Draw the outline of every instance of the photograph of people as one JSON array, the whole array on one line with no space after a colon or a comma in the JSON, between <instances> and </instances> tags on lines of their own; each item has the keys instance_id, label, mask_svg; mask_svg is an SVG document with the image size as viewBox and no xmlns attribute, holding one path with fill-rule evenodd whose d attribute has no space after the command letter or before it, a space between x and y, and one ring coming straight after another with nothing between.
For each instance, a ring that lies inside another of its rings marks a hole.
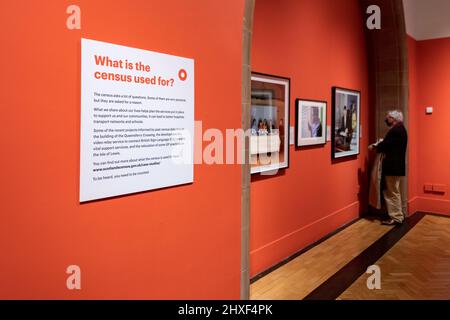
<instances>
[{"instance_id":1,"label":"photograph of people","mask_svg":"<svg viewBox=\"0 0 450 320\"><path fill-rule=\"evenodd\" d=\"M359 113L360 93L357 91L337 88L333 88L334 102L333 110L334 114L334 144L333 158L359 154Z\"/></svg>"},{"instance_id":2,"label":"photograph of people","mask_svg":"<svg viewBox=\"0 0 450 320\"><path fill-rule=\"evenodd\" d=\"M252 135L256 135L258 130L258 126L255 118L252 119L251 128L251 133Z\"/></svg>"},{"instance_id":3,"label":"photograph of people","mask_svg":"<svg viewBox=\"0 0 450 320\"><path fill-rule=\"evenodd\" d=\"M320 111L318 107L311 107L311 120L308 124L308 129L310 133L310 137L316 138L317 137L322 137L322 129L323 131L321 120L319 116Z\"/></svg>"},{"instance_id":4,"label":"photograph of people","mask_svg":"<svg viewBox=\"0 0 450 320\"><path fill-rule=\"evenodd\" d=\"M341 115L340 127L337 134L343 138L342 148L349 150L353 134L353 126L352 122L353 118L353 111L352 106L348 108L345 104L343 110L343 112L342 117Z\"/></svg>"},{"instance_id":5,"label":"photograph of people","mask_svg":"<svg viewBox=\"0 0 450 320\"><path fill-rule=\"evenodd\" d=\"M295 137L297 146L307 146L325 144L326 142L326 135L323 127L326 126L327 106L327 101L296 99L296 132Z\"/></svg>"},{"instance_id":6,"label":"photograph of people","mask_svg":"<svg viewBox=\"0 0 450 320\"><path fill-rule=\"evenodd\" d=\"M283 118L280 118L279 123L278 129L280 138L280 150L284 150L284 131L285 133L284 124Z\"/></svg>"},{"instance_id":7,"label":"photograph of people","mask_svg":"<svg viewBox=\"0 0 450 320\"><path fill-rule=\"evenodd\" d=\"M253 73L251 84L251 125L250 148L250 157L251 173L274 174L278 169L288 167L288 157L285 157L289 150L288 135L285 119L289 119L289 79Z\"/></svg>"}]
</instances>

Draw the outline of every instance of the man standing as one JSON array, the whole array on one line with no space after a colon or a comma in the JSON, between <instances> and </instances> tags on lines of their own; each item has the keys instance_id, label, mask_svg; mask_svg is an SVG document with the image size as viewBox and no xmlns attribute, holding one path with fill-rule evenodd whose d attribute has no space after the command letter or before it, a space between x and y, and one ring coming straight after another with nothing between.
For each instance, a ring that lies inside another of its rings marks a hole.
<instances>
[{"instance_id":1,"label":"man standing","mask_svg":"<svg viewBox=\"0 0 450 320\"><path fill-rule=\"evenodd\" d=\"M385 155L382 166L382 170L385 181L385 189L383 193L387 208L390 218L381 223L388 225L401 224L404 220L404 216L402 208L402 201L401 186L406 173L406 166L407 132L403 124L403 114L399 111L390 111L386 116L385 122L390 128L383 141L377 144L371 146L371 149L376 148L377 153L384 153Z\"/></svg>"},{"instance_id":2,"label":"man standing","mask_svg":"<svg viewBox=\"0 0 450 320\"><path fill-rule=\"evenodd\" d=\"M345 104L343 110L343 116L342 114L341 120L340 131L347 133L348 123L347 125L348 115L347 107Z\"/></svg>"},{"instance_id":3,"label":"man standing","mask_svg":"<svg viewBox=\"0 0 450 320\"><path fill-rule=\"evenodd\" d=\"M314 106L311 110L312 114L311 117L311 121L313 122L308 122L308 128L310 132L310 136L314 138L318 137L322 137L322 125L321 120L319 116L319 108L315 107Z\"/></svg>"}]
</instances>

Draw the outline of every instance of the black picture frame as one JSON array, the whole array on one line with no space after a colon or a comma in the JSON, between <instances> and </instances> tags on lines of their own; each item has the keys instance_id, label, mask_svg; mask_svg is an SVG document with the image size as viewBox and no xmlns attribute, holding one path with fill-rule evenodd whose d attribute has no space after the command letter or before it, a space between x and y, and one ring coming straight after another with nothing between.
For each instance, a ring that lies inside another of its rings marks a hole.
<instances>
[{"instance_id":1,"label":"black picture frame","mask_svg":"<svg viewBox=\"0 0 450 320\"><path fill-rule=\"evenodd\" d=\"M295 103L295 147L305 147L310 146L325 145L327 142L327 123L328 103L327 101L311 99L296 98ZM299 139L300 133L302 129L302 125L300 109L303 103L314 104L317 106L322 108L322 112L323 116L321 125L321 129L322 133L320 138Z\"/></svg>"},{"instance_id":2,"label":"black picture frame","mask_svg":"<svg viewBox=\"0 0 450 320\"><path fill-rule=\"evenodd\" d=\"M290 105L291 87L290 78L281 76L258 72L252 72L251 77L251 81L258 81L262 82L280 84L285 86L284 93L284 112L282 120L283 122L283 141L280 141L280 146L283 146L283 161L277 164L256 166L253 165L251 160L251 174L264 173L272 174L277 172L281 169L289 169L290 147L289 143L290 135ZM251 133L250 142L250 152L251 158L254 144L252 144L253 138ZM254 89L251 86L251 92L257 91L261 93L261 89ZM274 95L274 90L270 89L265 89L265 91L270 92ZM252 131L252 115L250 118L250 128ZM251 108L253 112L253 105L251 105Z\"/></svg>"},{"instance_id":3,"label":"black picture frame","mask_svg":"<svg viewBox=\"0 0 450 320\"><path fill-rule=\"evenodd\" d=\"M338 159L350 157L357 157L360 153L360 133L361 127L360 123L361 103L361 92L357 90L334 86L332 89L332 121L331 125L332 145L332 159ZM347 104L353 103L356 99L356 117L354 117L354 111L352 106L352 113L348 117L348 113L341 116ZM338 101L337 97L338 93L346 96L340 96ZM341 100L346 100L346 102L342 102ZM337 124L339 120L339 126Z\"/></svg>"}]
</instances>

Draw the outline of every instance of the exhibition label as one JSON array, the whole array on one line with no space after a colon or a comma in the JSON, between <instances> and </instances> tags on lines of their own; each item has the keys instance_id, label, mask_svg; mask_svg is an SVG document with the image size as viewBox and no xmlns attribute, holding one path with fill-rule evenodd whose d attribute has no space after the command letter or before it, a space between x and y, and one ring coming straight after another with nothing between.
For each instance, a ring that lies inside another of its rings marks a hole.
<instances>
[{"instance_id":1,"label":"exhibition label","mask_svg":"<svg viewBox=\"0 0 450 320\"><path fill-rule=\"evenodd\" d=\"M81 130L80 153L80 202L150 190L193 182L194 91L194 61L191 59L85 39L82 39L81 78Z\"/></svg>"}]
</instances>

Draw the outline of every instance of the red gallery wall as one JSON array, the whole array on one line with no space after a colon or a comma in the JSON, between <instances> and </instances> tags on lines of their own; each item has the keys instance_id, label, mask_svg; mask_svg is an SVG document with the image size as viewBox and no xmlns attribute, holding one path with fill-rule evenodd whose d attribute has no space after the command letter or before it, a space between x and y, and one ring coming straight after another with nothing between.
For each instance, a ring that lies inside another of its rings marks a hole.
<instances>
[{"instance_id":1,"label":"red gallery wall","mask_svg":"<svg viewBox=\"0 0 450 320\"><path fill-rule=\"evenodd\" d=\"M418 176L410 190L411 207L416 210L446 214L450 214L450 132L449 128L450 112L450 93L449 89L450 77L450 38L420 41L409 38L410 90L410 118L413 122L414 139L410 145L414 151L410 169ZM434 110L433 115L428 115L424 112L427 106L433 106ZM426 191L424 186L432 187L432 191Z\"/></svg>"},{"instance_id":2,"label":"red gallery wall","mask_svg":"<svg viewBox=\"0 0 450 320\"><path fill-rule=\"evenodd\" d=\"M251 187L251 271L252 277L339 227L355 219L365 207L360 200L366 198L367 174L366 170L368 135L368 70L362 12L358 0L333 1L325 0L286 0L280 1L256 0L252 54L252 70L291 78L290 125L294 127L294 105L296 97L328 101L328 124L331 124L331 86L338 86L361 91L361 121L362 127L361 154L357 157L339 161L331 161L331 141L324 146L298 149L290 148L290 167L273 177L253 177Z\"/></svg>"},{"instance_id":3,"label":"red gallery wall","mask_svg":"<svg viewBox=\"0 0 450 320\"><path fill-rule=\"evenodd\" d=\"M417 57L417 42L412 38L408 36L407 42L408 48L409 81L409 112L408 116L409 120L408 133L408 204L409 214L414 214L417 210L417 201L419 186L419 180L418 171L419 167L418 138L419 133L418 120L418 112L417 103L419 86L418 88Z\"/></svg>"},{"instance_id":4,"label":"red gallery wall","mask_svg":"<svg viewBox=\"0 0 450 320\"><path fill-rule=\"evenodd\" d=\"M2 92L0 138L2 151L0 161L2 171L0 213L0 299L89 299L94 298L117 299L239 299L240 273L240 166L219 166L195 165L195 184L83 204L79 204L80 84L80 41L81 37L176 55L195 59L195 120L203 120L203 128L239 128L241 116L241 68L243 1L126 0L30 1L2 1L0 5L1 81ZM66 267L72 264L81 266L81 291L69 291L66 287ZM81 7L81 30L70 31L66 27L66 7L75 3Z\"/></svg>"}]
</instances>

